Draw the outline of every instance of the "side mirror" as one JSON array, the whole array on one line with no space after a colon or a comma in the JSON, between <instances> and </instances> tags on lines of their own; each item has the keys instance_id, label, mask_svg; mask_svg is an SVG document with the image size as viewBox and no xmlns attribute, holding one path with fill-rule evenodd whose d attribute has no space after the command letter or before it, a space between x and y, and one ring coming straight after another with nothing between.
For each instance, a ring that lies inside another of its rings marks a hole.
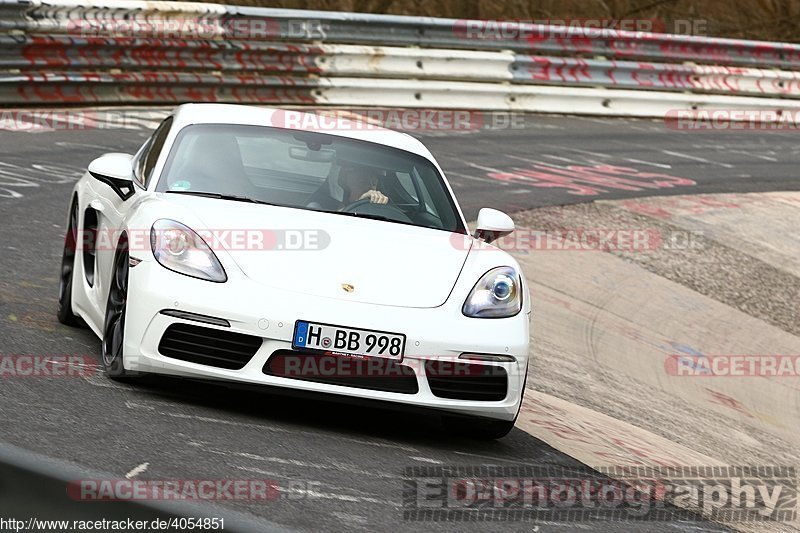
<instances>
[{"instance_id":1,"label":"side mirror","mask_svg":"<svg viewBox=\"0 0 800 533\"><path fill-rule=\"evenodd\" d=\"M108 153L96 159L89 164L88 171L94 178L106 184L113 189L116 194L124 201L131 197L135 191L133 183L134 177L132 163L133 156L128 154L118 153Z\"/></svg>"},{"instance_id":2,"label":"side mirror","mask_svg":"<svg viewBox=\"0 0 800 533\"><path fill-rule=\"evenodd\" d=\"M515 225L512 219L506 214L498 210L488 208L484 208L479 211L477 222L477 228L474 234L475 238L481 239L488 243L490 243L502 237L511 233L515 230Z\"/></svg>"}]
</instances>

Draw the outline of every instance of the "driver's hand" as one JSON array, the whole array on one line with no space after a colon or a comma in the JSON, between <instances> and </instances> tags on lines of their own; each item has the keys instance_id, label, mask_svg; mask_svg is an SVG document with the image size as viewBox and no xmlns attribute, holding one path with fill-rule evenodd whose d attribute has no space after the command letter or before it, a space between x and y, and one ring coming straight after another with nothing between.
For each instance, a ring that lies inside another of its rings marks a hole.
<instances>
[{"instance_id":1,"label":"driver's hand","mask_svg":"<svg viewBox=\"0 0 800 533\"><path fill-rule=\"evenodd\" d=\"M388 204L389 198L378 190L370 190L361 195L360 200L369 199L370 203L377 204Z\"/></svg>"}]
</instances>

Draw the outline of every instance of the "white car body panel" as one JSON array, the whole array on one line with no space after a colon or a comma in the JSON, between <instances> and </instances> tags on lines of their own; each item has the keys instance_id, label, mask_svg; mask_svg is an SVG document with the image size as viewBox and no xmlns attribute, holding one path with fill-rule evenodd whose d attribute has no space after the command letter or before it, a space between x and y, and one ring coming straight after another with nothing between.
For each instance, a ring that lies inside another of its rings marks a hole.
<instances>
[{"instance_id":1,"label":"white car body panel","mask_svg":"<svg viewBox=\"0 0 800 533\"><path fill-rule=\"evenodd\" d=\"M208 199L191 196L169 197L172 202L197 211L206 228L241 229L254 227L254 220L269 220L267 232L279 232L285 230L318 237L336 236L327 243L319 243L320 249L256 251L242 247L229 251L232 258L250 279L270 287L282 287L287 284L298 284L298 292L324 297L401 307L436 307L445 303L469 252L454 246L451 233L366 219L357 219L288 208L229 202L218 202L213 209L207 209ZM347 282L358 288L354 293L343 293L341 284Z\"/></svg>"}]
</instances>

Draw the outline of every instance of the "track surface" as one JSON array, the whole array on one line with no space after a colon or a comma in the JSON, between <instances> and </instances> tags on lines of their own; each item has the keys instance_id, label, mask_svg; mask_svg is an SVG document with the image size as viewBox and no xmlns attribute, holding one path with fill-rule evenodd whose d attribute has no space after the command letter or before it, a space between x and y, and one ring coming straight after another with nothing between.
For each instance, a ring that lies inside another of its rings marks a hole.
<instances>
[{"instance_id":1,"label":"track surface","mask_svg":"<svg viewBox=\"0 0 800 533\"><path fill-rule=\"evenodd\" d=\"M445 531L482 530L533 530L532 523L416 523L402 521L402 471L407 466L556 464L575 467L577 462L517 429L502 441L487 443L458 440L440 432L435 418L243 391L166 379L135 387L115 384L100 373L88 378L10 379L0 381L0 440L48 455L122 476L148 462L140 478L230 479L269 478L284 486L302 479L315 483L313 498L297 490L296 497L268 503L236 502L226 504L299 530L411 530L434 527ZM525 129L488 131L465 134L428 133L421 136L446 170L469 220L475 218L478 207L489 206L514 211L545 205L662 194L799 189L800 183L795 177L800 150L792 134L771 132L678 133L654 121L527 116ZM139 129L36 133L0 132L0 227L0 354L85 355L97 362L100 342L87 330L62 327L55 319L57 280L69 190L87 162L106 151L134 152L149 132ZM536 524L539 530L568 530L580 525L603 530L628 530L624 523ZM711 524L662 523L636 524L636 528L663 531L714 528ZM596 174L605 165L629 169ZM536 360L529 386L536 388ZM539 177L523 174L534 168Z\"/></svg>"}]
</instances>

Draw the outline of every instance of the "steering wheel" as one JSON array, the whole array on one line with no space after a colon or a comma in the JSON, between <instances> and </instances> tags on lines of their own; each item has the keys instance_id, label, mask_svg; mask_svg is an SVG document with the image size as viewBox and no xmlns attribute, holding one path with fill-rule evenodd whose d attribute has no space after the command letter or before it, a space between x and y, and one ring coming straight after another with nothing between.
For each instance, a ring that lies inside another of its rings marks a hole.
<instances>
[{"instance_id":1,"label":"steering wheel","mask_svg":"<svg viewBox=\"0 0 800 533\"><path fill-rule=\"evenodd\" d=\"M391 204L379 204L373 203L368 199L360 199L346 206L341 212L360 214L373 215L400 222L412 223L413 222L402 210Z\"/></svg>"}]
</instances>

